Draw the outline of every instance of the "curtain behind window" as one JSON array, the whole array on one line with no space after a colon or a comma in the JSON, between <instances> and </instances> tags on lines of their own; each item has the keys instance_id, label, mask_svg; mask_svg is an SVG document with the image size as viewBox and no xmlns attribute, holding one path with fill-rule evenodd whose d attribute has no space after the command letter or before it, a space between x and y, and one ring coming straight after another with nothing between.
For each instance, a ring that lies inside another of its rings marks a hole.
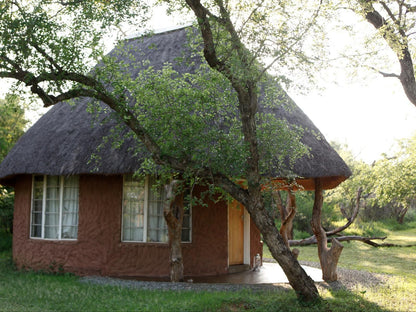
<instances>
[{"instance_id":1,"label":"curtain behind window","mask_svg":"<svg viewBox=\"0 0 416 312\"><path fill-rule=\"evenodd\" d=\"M59 206L60 196L59 191L60 189L59 176L47 176L46 192L45 213L44 234L44 238L57 239L59 238L59 217L60 219L59 210Z\"/></svg>"},{"instance_id":2,"label":"curtain behind window","mask_svg":"<svg viewBox=\"0 0 416 312\"><path fill-rule=\"evenodd\" d=\"M126 241L143 241L144 237L144 214L145 192L145 185L143 179L139 180L136 180L130 175L124 177L123 194L123 235L122 239Z\"/></svg>"},{"instance_id":3,"label":"curtain behind window","mask_svg":"<svg viewBox=\"0 0 416 312\"><path fill-rule=\"evenodd\" d=\"M79 199L78 176L64 177L63 187L62 218L62 232L61 234L62 238L69 238L76 239L78 230L78 203Z\"/></svg>"},{"instance_id":4,"label":"curtain behind window","mask_svg":"<svg viewBox=\"0 0 416 312\"><path fill-rule=\"evenodd\" d=\"M149 189L148 212L148 242L168 242L168 235L166 222L164 218L163 211L163 205L166 198L166 194L165 190L163 186L153 186L156 182L155 178L151 177L149 180Z\"/></svg>"}]
</instances>

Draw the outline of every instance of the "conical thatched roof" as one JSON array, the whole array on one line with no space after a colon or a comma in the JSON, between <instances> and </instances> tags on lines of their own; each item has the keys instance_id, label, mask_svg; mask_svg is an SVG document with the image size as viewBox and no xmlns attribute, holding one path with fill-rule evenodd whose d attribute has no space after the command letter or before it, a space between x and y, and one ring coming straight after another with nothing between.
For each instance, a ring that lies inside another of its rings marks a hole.
<instances>
[{"instance_id":1,"label":"conical thatched roof","mask_svg":"<svg viewBox=\"0 0 416 312\"><path fill-rule=\"evenodd\" d=\"M97 117L86 111L87 103L92 99L80 98L74 106L67 103L58 103L32 126L18 142L0 165L0 184L12 183L17 175L26 174L70 175L77 174L102 174L106 175L131 173L138 169L143 158L137 155L133 157L129 147L139 144L131 138L125 141L121 148L116 149L112 147L111 143L103 145L103 137L109 136L116 123L113 119L103 122L106 117L103 112ZM290 110L277 107L272 110L279 116L286 119L290 124L299 125L305 129L302 142L311 148L310 155L297 160L293 170L307 188L313 186L313 178L322 178L325 189L334 187L351 175L351 171L340 157L329 144L307 116L294 103ZM167 62L175 64L175 60L183 55L187 33L185 29L178 29L173 31L127 40L123 48L135 54L135 59L141 59L147 61L156 69L161 68L163 64ZM193 70L182 63L173 66L180 72ZM140 68L134 66L130 68L133 77ZM101 160L97 162L91 160L91 154L96 156ZM277 170L274 178L282 178ZM110 53L117 55L117 48ZM288 96L287 101L293 102ZM125 61L127 56L121 56ZM103 148L97 149L100 144Z\"/></svg>"}]
</instances>

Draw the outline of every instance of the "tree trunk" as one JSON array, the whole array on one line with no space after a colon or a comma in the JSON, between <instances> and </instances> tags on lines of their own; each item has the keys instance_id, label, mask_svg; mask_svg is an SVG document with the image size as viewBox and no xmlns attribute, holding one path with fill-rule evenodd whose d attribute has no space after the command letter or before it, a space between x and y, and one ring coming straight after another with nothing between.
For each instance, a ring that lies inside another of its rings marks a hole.
<instances>
[{"instance_id":1,"label":"tree trunk","mask_svg":"<svg viewBox=\"0 0 416 312\"><path fill-rule=\"evenodd\" d=\"M186 4L191 8L197 18L204 45L204 56L209 66L224 75L230 82L236 92L238 99L242 130L244 141L247 145L248 155L246 159L246 171L244 176L247 181L247 189L237 191L235 187L225 183L225 190L236 199L240 198L240 202L245 206L252 219L260 231L273 256L281 266L299 299L309 302L320 300L319 294L313 281L305 272L293 256L290 250L285 244L281 235L275 226L273 219L265 209L262 196L262 188L261 184L262 176L259 169L259 162L260 154L258 148L258 141L256 125L256 114L258 110L258 74L263 74L258 69L257 65L252 65L252 58L244 44L240 39L223 1L216 1L221 18L215 19L209 10L198 0L185 0ZM231 60L223 57L223 52L217 53L217 43L214 39L211 23L214 20L221 25L230 37L233 54L238 58ZM234 70L238 62L241 66L242 71ZM253 75L256 70L257 74Z\"/></svg>"},{"instance_id":2,"label":"tree trunk","mask_svg":"<svg viewBox=\"0 0 416 312\"><path fill-rule=\"evenodd\" d=\"M317 240L318 249L318 253L319 257L324 280L328 282L337 281L337 276L336 269L343 247L335 238L332 239L332 243L331 248L328 248L327 243L327 238L325 230L321 227L321 216L323 200L323 193L321 181L318 177L315 180L315 197L311 225L312 223L312 229Z\"/></svg>"},{"instance_id":3,"label":"tree trunk","mask_svg":"<svg viewBox=\"0 0 416 312\"><path fill-rule=\"evenodd\" d=\"M169 240L170 256L170 278L171 282L182 282L184 279L183 270L184 272L181 241L183 217L184 213L183 202L182 198L176 194L177 190L176 188L178 181L174 181L165 186L166 192L166 200L164 204L164 217L167 223Z\"/></svg>"},{"instance_id":4,"label":"tree trunk","mask_svg":"<svg viewBox=\"0 0 416 312\"><path fill-rule=\"evenodd\" d=\"M299 300L306 302L312 302L320 300L319 294L313 280L308 276L285 243L274 223L273 219L267 212L262 205L261 199L251 195L249 203L246 204L246 208L255 224L262 234L264 242L267 244L273 257L279 264L282 268L289 281L289 283L296 292Z\"/></svg>"},{"instance_id":5,"label":"tree trunk","mask_svg":"<svg viewBox=\"0 0 416 312\"><path fill-rule=\"evenodd\" d=\"M399 224L403 224L405 216L408 211L408 208L402 208L399 213L397 217L397 220Z\"/></svg>"}]
</instances>

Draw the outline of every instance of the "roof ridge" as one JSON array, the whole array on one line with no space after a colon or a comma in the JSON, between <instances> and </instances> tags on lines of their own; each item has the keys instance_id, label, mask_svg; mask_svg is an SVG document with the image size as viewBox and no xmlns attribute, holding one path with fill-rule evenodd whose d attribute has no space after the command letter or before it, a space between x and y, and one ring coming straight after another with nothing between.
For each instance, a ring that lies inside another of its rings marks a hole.
<instances>
[{"instance_id":1,"label":"roof ridge","mask_svg":"<svg viewBox=\"0 0 416 312\"><path fill-rule=\"evenodd\" d=\"M126 36L125 40L129 40L136 39L142 37L149 36L147 35L163 34L172 32L184 29L192 26L192 22L184 25L174 25L162 28L151 30L146 30L142 32L137 32Z\"/></svg>"}]
</instances>

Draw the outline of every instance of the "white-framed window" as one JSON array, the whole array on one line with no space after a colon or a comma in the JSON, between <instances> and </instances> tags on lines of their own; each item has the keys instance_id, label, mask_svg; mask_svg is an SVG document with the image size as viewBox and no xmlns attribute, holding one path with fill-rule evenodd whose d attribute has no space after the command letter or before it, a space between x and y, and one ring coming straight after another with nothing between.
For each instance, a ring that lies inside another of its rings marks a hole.
<instances>
[{"instance_id":1,"label":"white-framed window","mask_svg":"<svg viewBox=\"0 0 416 312\"><path fill-rule=\"evenodd\" d=\"M32 183L32 199L30 231L30 237L33 238L59 240L73 240L77 239L78 225L79 194L79 176L70 176L66 177L62 176L34 175Z\"/></svg>"},{"instance_id":2,"label":"white-framed window","mask_svg":"<svg viewBox=\"0 0 416 312\"><path fill-rule=\"evenodd\" d=\"M131 175L125 175L123 181L122 232L122 241L127 242L151 242L168 243L168 234L166 222L163 215L163 203L166 197L165 191L163 187L154 187L155 183L155 178L150 176L143 178L136 179ZM185 208L184 213L182 233L182 242L191 242L191 213L190 208Z\"/></svg>"}]
</instances>

